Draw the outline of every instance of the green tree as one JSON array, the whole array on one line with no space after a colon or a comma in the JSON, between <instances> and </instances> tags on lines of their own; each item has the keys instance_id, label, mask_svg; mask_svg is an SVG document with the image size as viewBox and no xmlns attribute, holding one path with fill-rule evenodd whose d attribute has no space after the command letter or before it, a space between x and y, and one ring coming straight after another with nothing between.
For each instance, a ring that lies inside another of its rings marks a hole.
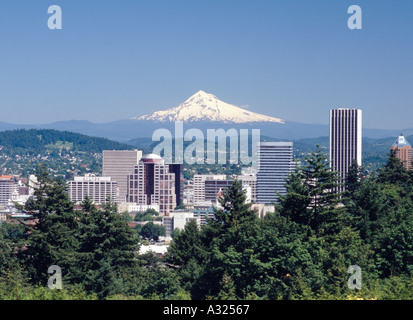
<instances>
[{"instance_id":1,"label":"green tree","mask_svg":"<svg viewBox=\"0 0 413 320\"><path fill-rule=\"evenodd\" d=\"M139 233L143 238L150 239L154 239L152 240L158 241L160 236L165 236L166 232L164 226L159 225L152 223L154 222L149 222L142 226L142 227Z\"/></svg>"},{"instance_id":2,"label":"green tree","mask_svg":"<svg viewBox=\"0 0 413 320\"><path fill-rule=\"evenodd\" d=\"M149 252L140 256L139 261L144 269L142 282L140 293L143 297L151 299L168 299L183 298L183 290L180 284L180 278L177 272L174 268L165 267L161 259L152 252ZM185 296L188 296L187 292Z\"/></svg>"},{"instance_id":3,"label":"green tree","mask_svg":"<svg viewBox=\"0 0 413 320\"><path fill-rule=\"evenodd\" d=\"M190 220L185 226L184 228L175 238L168 249L167 260L171 263L175 265L184 266L194 257L202 261L205 256L205 252L201 241L200 235L200 231L197 224L195 220Z\"/></svg>"},{"instance_id":4,"label":"green tree","mask_svg":"<svg viewBox=\"0 0 413 320\"><path fill-rule=\"evenodd\" d=\"M300 225L304 225L309 227L312 217L311 212L309 209L312 201L310 194L309 184L305 182L304 177L303 168L297 167L289 176L286 185L286 196L279 194L279 202L276 206L277 210L282 212L284 216L289 217L293 221Z\"/></svg>"},{"instance_id":5,"label":"green tree","mask_svg":"<svg viewBox=\"0 0 413 320\"><path fill-rule=\"evenodd\" d=\"M20 255L23 259L33 283L46 285L48 277L47 271L50 266L57 265L62 269L62 275L63 281L70 281L74 275L77 266L76 259L76 251L78 247L78 241L77 237L78 229L78 218L74 210L74 205L70 200L66 191L66 184L61 180L50 176L45 166L38 166L36 171L37 183L34 193L34 200L27 203L25 210L32 215L36 224L27 226L27 238L25 241L26 249L20 251Z\"/></svg>"},{"instance_id":6,"label":"green tree","mask_svg":"<svg viewBox=\"0 0 413 320\"><path fill-rule=\"evenodd\" d=\"M278 209L281 214L288 217L293 221L307 228L308 237L312 234L321 234L327 231L331 233L337 232L343 225L346 216L343 211L342 204L343 200L343 193L338 191L341 185L337 173L330 169L325 152L318 146L317 150L305 158L305 164L290 175L287 181L287 195L280 195Z\"/></svg>"},{"instance_id":7,"label":"green tree","mask_svg":"<svg viewBox=\"0 0 413 320\"><path fill-rule=\"evenodd\" d=\"M237 297L244 298L253 290L254 281L257 278L261 268L257 250L258 245L256 241L259 230L259 225L256 213L250 208L251 204L245 203L246 197L240 181L234 181L233 185L225 191L223 197L219 199L220 204L222 208L215 210L215 219L208 220L208 224L202 229L201 236L204 245L209 254L205 263L205 271L200 280L200 289L206 297L208 295L217 296L221 289L222 279L225 274L231 278L236 286L235 293Z\"/></svg>"},{"instance_id":8,"label":"green tree","mask_svg":"<svg viewBox=\"0 0 413 320\"><path fill-rule=\"evenodd\" d=\"M94 292L101 298L127 290L136 290L136 288L124 288L128 285L126 279L132 280L139 276L139 270L137 260L137 253L139 249L139 239L133 229L129 227L128 223L118 211L116 205L109 200L101 209L97 209L87 196L83 203L80 238L80 247L78 251L79 260L81 261L82 268L78 281L82 284L88 292Z\"/></svg>"},{"instance_id":9,"label":"green tree","mask_svg":"<svg viewBox=\"0 0 413 320\"><path fill-rule=\"evenodd\" d=\"M352 220L352 224L356 229L360 231L360 236L364 239L368 240L371 244L372 237L380 227L381 219L380 217L386 216L389 206L389 202L380 184L375 177L369 177L360 182L360 186L353 192L349 196L349 200L346 204L348 210L353 218Z\"/></svg>"},{"instance_id":10,"label":"green tree","mask_svg":"<svg viewBox=\"0 0 413 320\"><path fill-rule=\"evenodd\" d=\"M197 283L203 273L203 267L207 254L201 240L201 233L195 220L191 220L185 225L184 229L179 231L173 239L173 241L169 247L165 260L176 268L177 268L181 279L181 284L184 289L192 292L192 294L196 296L197 287Z\"/></svg>"},{"instance_id":11,"label":"green tree","mask_svg":"<svg viewBox=\"0 0 413 320\"><path fill-rule=\"evenodd\" d=\"M10 266L12 254L12 249L10 245L10 241L6 238L6 231L0 226L0 278L6 270Z\"/></svg>"},{"instance_id":12,"label":"green tree","mask_svg":"<svg viewBox=\"0 0 413 320\"><path fill-rule=\"evenodd\" d=\"M278 211L273 213L267 213L265 217L260 221L260 230L257 241L259 255L261 262L261 275L256 281L254 285L254 290L257 295L263 298L271 299L288 298L292 293L292 280L296 278L301 273L306 274L306 281L309 283L313 282L318 276L317 271L313 264L313 258L305 247L305 240L307 236L306 229L297 223L285 216L281 216Z\"/></svg>"},{"instance_id":13,"label":"green tree","mask_svg":"<svg viewBox=\"0 0 413 320\"><path fill-rule=\"evenodd\" d=\"M348 169L348 174L347 172L346 178L345 185L347 193L347 196L351 196L353 192L355 192L360 186L362 180L364 176L363 169L362 167L358 165L357 160L354 159Z\"/></svg>"},{"instance_id":14,"label":"green tree","mask_svg":"<svg viewBox=\"0 0 413 320\"><path fill-rule=\"evenodd\" d=\"M316 294L321 294L325 289L329 292L336 289L340 292L345 291L346 270L356 260L358 265L365 267L370 266L370 254L369 247L360 236L359 232L355 227L354 218L344 205L349 202L339 190L341 185L336 172L330 170L326 154L319 146L318 149L307 157L303 166L292 173L287 181L287 194L280 197L280 202L276 207L280 216L272 218L279 227L290 225L288 230L278 234L278 241L272 246L276 249L285 248L285 243L296 246L295 251L301 251L300 257L291 257L290 260L284 260L290 255L285 253L279 254L278 269L291 275L290 282L282 281L288 290L281 290L283 296L296 295L308 296L307 289ZM293 241L294 236L300 241ZM353 208L357 206L353 202Z\"/></svg>"},{"instance_id":15,"label":"green tree","mask_svg":"<svg viewBox=\"0 0 413 320\"><path fill-rule=\"evenodd\" d=\"M404 186L409 182L409 173L403 165L402 161L396 157L396 150L391 150L388 158L386 163L383 168L379 169L378 181L382 183L394 184Z\"/></svg>"},{"instance_id":16,"label":"green tree","mask_svg":"<svg viewBox=\"0 0 413 320\"><path fill-rule=\"evenodd\" d=\"M231 278L231 277L225 274L224 274L220 284L221 289L217 296L218 300L232 300L236 299L236 296L235 292L236 288L234 282Z\"/></svg>"},{"instance_id":17,"label":"green tree","mask_svg":"<svg viewBox=\"0 0 413 320\"><path fill-rule=\"evenodd\" d=\"M393 211L389 211L386 216L380 219L380 228L377 228L377 232L373 236L375 240L373 247L376 253L376 264L380 273L381 277L388 277L392 275L398 275L403 274L413 278L413 231L413 206L411 202L398 208Z\"/></svg>"},{"instance_id":18,"label":"green tree","mask_svg":"<svg viewBox=\"0 0 413 320\"><path fill-rule=\"evenodd\" d=\"M134 220L135 221L153 221L154 219L154 217L158 217L159 215L159 213L154 209L150 208L142 212L140 212L136 213Z\"/></svg>"}]
</instances>

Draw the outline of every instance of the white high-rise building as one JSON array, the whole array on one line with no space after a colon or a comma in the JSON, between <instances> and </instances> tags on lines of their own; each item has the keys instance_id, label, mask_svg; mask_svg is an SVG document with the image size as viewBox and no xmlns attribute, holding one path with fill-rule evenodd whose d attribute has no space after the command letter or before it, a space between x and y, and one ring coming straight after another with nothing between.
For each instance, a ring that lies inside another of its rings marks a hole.
<instances>
[{"instance_id":1,"label":"white high-rise building","mask_svg":"<svg viewBox=\"0 0 413 320\"><path fill-rule=\"evenodd\" d=\"M348 172L348 168L355 159L358 165L362 166L362 110L356 109L339 108L330 110L330 137L329 160L331 169L339 173L339 177L344 180Z\"/></svg>"},{"instance_id":2,"label":"white high-rise building","mask_svg":"<svg viewBox=\"0 0 413 320\"><path fill-rule=\"evenodd\" d=\"M257 190L257 203L262 204L272 204L278 200L277 192L284 195L286 194L286 180L295 166L293 160L293 142L258 142L258 161L257 184L256 186Z\"/></svg>"},{"instance_id":3,"label":"white high-rise building","mask_svg":"<svg viewBox=\"0 0 413 320\"><path fill-rule=\"evenodd\" d=\"M107 198L110 197L112 201L116 202L118 198L119 191L117 182L112 180L111 177L97 177L91 174L88 174L83 177L74 177L74 180L68 182L68 191L69 197L73 202L78 203L82 202L87 194L94 203L102 204L107 202Z\"/></svg>"},{"instance_id":4,"label":"white high-rise building","mask_svg":"<svg viewBox=\"0 0 413 320\"><path fill-rule=\"evenodd\" d=\"M249 193L250 201L251 202L255 203L257 199L257 178L256 174L244 174L237 177L237 179L241 181L244 188L249 189Z\"/></svg>"},{"instance_id":5,"label":"white high-rise building","mask_svg":"<svg viewBox=\"0 0 413 320\"><path fill-rule=\"evenodd\" d=\"M118 202L126 202L127 187L127 183L128 175L132 173L135 165L137 165L142 157L142 151L138 150L103 150L103 160L102 175L105 177L110 177L118 183L119 191Z\"/></svg>"}]
</instances>

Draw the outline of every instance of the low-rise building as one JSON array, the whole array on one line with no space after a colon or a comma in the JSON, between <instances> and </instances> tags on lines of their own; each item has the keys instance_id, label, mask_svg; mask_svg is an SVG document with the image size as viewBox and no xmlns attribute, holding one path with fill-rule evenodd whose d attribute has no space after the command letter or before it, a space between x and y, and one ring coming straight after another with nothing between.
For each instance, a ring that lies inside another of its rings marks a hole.
<instances>
[{"instance_id":1,"label":"low-rise building","mask_svg":"<svg viewBox=\"0 0 413 320\"><path fill-rule=\"evenodd\" d=\"M168 216L164 216L162 222L162 223L165 228L166 237L170 237L173 230L178 229L183 230L188 222L192 220L196 221L199 227L201 223L200 221L201 221L200 217L194 215L194 213L188 210L173 210Z\"/></svg>"}]
</instances>

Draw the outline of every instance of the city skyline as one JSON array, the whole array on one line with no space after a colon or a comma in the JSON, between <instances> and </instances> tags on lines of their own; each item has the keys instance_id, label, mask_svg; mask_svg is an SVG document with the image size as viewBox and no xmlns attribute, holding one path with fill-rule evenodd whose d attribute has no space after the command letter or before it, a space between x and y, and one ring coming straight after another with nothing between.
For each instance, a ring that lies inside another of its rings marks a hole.
<instances>
[{"instance_id":1,"label":"city skyline","mask_svg":"<svg viewBox=\"0 0 413 320\"><path fill-rule=\"evenodd\" d=\"M224 100L251 111L296 122L328 124L327 110L343 107L364 109L364 128L399 129L411 128L413 94L411 90L412 52L413 46L409 39L413 26L409 13L413 8L413 4L405 1L395 1L390 5L381 0L371 3L364 1L312 1L197 1L155 2L125 1L120 4L110 1L97 5L90 1L55 1L63 10L63 30L49 30L47 26L49 2L41 0L23 6L13 1L3 1L0 5L0 37L3 49L0 53L0 106L4 122L40 124L73 119L106 122L134 117L176 106L198 90L211 92ZM357 3L363 10L363 30L351 30L347 27L348 7ZM404 113L403 119L393 116Z\"/></svg>"}]
</instances>

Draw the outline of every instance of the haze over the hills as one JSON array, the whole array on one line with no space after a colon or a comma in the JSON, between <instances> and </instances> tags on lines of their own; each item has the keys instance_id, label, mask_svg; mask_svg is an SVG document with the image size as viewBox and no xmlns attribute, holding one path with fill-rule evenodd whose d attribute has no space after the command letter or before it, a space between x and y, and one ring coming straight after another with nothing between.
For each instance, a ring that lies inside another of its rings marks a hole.
<instances>
[{"instance_id":1,"label":"haze over the hills","mask_svg":"<svg viewBox=\"0 0 413 320\"><path fill-rule=\"evenodd\" d=\"M313 124L294 122L253 112L220 100L214 95L200 90L178 106L144 115L140 115L126 119L118 119L105 123L95 123L83 120L72 120L41 124L14 124L0 121L0 131L19 129L51 129L74 132L91 136L102 137L121 142L125 142L139 138L151 139L155 129L166 129L174 133L176 121L184 121L184 130L195 128L205 132L209 129L233 129L238 130L245 129L249 130L260 129L261 136L286 140L294 140L308 138L328 137L329 133L329 126L322 124ZM413 128L406 128L398 130L368 129L363 126L363 137L377 139L391 137L396 137L401 133L408 135L413 134Z\"/></svg>"}]
</instances>

